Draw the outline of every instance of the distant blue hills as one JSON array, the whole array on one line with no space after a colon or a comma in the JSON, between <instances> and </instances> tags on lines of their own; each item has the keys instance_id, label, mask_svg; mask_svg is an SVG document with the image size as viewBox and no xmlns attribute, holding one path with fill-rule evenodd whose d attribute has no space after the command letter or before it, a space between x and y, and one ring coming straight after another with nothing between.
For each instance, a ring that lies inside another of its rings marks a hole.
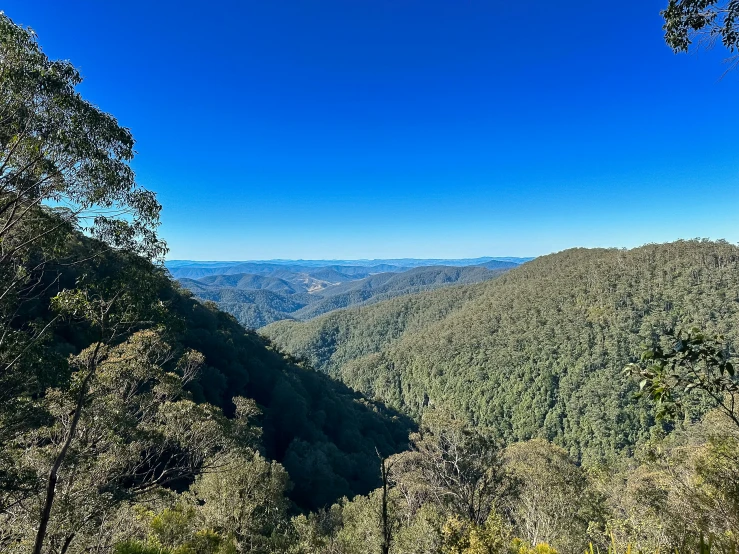
<instances>
[{"instance_id":1,"label":"distant blue hills","mask_svg":"<svg viewBox=\"0 0 739 554\"><path fill-rule=\"evenodd\" d=\"M293 266L308 267L349 266L395 266L399 268L411 268L429 266L463 266L480 265L494 261L509 262L519 264L535 259L531 257L480 257L478 258L448 259L429 259L407 258L383 259L333 260L274 259L268 260L216 261L170 260L165 262L165 266L171 270L186 266L206 268L225 268L238 265L247 264Z\"/></svg>"},{"instance_id":2,"label":"distant blue hills","mask_svg":"<svg viewBox=\"0 0 739 554\"><path fill-rule=\"evenodd\" d=\"M258 328L283 319L306 320L337 309L378 302L399 296L432 290L441 287L477 283L491 279L534 258L512 257L482 257L463 259L429 259L311 260L215 261L172 260L165 263L170 274L200 300L216 302L221 309L234 315L246 328Z\"/></svg>"}]
</instances>

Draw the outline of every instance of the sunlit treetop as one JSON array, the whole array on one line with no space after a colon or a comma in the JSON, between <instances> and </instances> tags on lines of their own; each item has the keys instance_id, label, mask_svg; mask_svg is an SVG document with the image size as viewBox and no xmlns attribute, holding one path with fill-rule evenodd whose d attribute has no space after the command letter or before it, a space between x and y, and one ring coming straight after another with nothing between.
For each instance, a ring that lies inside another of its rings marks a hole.
<instances>
[{"instance_id":1,"label":"sunlit treetop","mask_svg":"<svg viewBox=\"0 0 739 554\"><path fill-rule=\"evenodd\" d=\"M739 2L735 0L670 0L668 7L662 12L665 22L664 26L666 43L676 52L687 52L694 45L705 47L712 47L718 40L728 49L731 55L729 59L732 69L739 61Z\"/></svg>"}]
</instances>

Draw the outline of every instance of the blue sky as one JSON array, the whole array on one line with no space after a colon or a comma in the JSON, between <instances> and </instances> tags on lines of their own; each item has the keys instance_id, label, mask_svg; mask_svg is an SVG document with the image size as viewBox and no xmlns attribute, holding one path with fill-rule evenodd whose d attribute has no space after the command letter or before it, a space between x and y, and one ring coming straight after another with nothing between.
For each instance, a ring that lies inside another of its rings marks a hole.
<instances>
[{"instance_id":1,"label":"blue sky","mask_svg":"<svg viewBox=\"0 0 739 554\"><path fill-rule=\"evenodd\" d=\"M738 72L723 77L722 50L675 56L663 43L659 13L667 0L584 1L404 0L221 1L201 2L6 0L2 9L18 23L33 27L49 57L70 59L83 72L82 94L117 118L135 134L138 154L134 164L140 184L156 191L164 207L162 233L171 247L171 259L349 258L515 256L538 255L575 246L631 246L680 238L707 237L739 241L736 213L739 197Z\"/></svg>"}]
</instances>

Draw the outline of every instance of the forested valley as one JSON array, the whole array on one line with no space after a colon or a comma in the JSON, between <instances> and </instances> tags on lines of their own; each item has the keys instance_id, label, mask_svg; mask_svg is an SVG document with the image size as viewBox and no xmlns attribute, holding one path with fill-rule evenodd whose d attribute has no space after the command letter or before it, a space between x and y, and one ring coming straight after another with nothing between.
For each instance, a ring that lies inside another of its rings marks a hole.
<instances>
[{"instance_id":1,"label":"forested valley","mask_svg":"<svg viewBox=\"0 0 739 554\"><path fill-rule=\"evenodd\" d=\"M33 32L0 13L0 552L42 554L429 554L736 553L739 541L739 385L733 364L739 314L739 248L724 241L689 240L630 249L571 249L523 263L487 260L473 267L366 267L344 281L338 268L303 268L291 279L239 270L186 275L164 265L167 246L159 235L161 206L154 193L137 184L131 165L135 144L129 129L79 95L80 74L70 62L49 60ZM254 332L213 303L254 304L243 290L313 294L311 301L294 310L278 307L279 319L303 309L306 321L280 321ZM681 37L699 24L673 2L665 13L672 47L687 49ZM322 296L296 286L306 276L324 283Z\"/></svg>"},{"instance_id":2,"label":"forested valley","mask_svg":"<svg viewBox=\"0 0 739 554\"><path fill-rule=\"evenodd\" d=\"M644 345L652 345L666 329L699 327L734 344L739 323L739 246L705 241L687 241L625 250L571 250L539 258L492 281L467 287L454 287L395 299L372 306L334 312L307 322L279 322L263 330L278 346L353 387L417 418L427 406L442 404L480 425L494 426L501 441L519 441L538 436L559 444L578 460L601 462L632 451L634 446L650 437L656 428L648 402L634 402L633 383L623 379L622 371ZM702 409L698 401L690 416L698 417Z\"/></svg>"},{"instance_id":3,"label":"forested valley","mask_svg":"<svg viewBox=\"0 0 739 554\"><path fill-rule=\"evenodd\" d=\"M384 300L417 292L436 289L456 284L467 284L490 280L517 266L519 261L481 260L443 260L444 265L421 260L375 261L369 265L356 266L351 262L336 263L316 261L311 266L283 263L255 262L213 267L194 263L169 266L170 273L199 299L215 302L219 308L233 315L246 328L255 329L277 321L288 320L306 320L337 309L360 305L370 305Z\"/></svg>"}]
</instances>

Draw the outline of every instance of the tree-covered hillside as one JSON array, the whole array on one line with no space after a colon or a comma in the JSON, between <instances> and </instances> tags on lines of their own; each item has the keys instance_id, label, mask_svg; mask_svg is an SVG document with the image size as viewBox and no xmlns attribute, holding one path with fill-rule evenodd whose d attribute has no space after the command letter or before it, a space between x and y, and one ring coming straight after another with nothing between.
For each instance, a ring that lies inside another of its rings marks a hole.
<instances>
[{"instance_id":1,"label":"tree-covered hillside","mask_svg":"<svg viewBox=\"0 0 739 554\"><path fill-rule=\"evenodd\" d=\"M158 234L160 206L154 193L138 185L130 163L135 153L132 133L79 94L80 74L69 62L48 60L31 30L18 26L0 11L0 518L0 550L6 552L5 527L18 518L37 519L35 547L25 549L40 554L51 519L67 514L79 525L104 514L108 507L144 491L187 485L229 441L235 449L255 448L300 476L290 495L302 508L321 506L343 496L368 491L379 483L373 459L381 452L397 451L406 444L409 422L312 370L297 366L253 332L246 331L233 317L196 300L172 280L160 261L168 249ZM239 430L244 420L259 426L260 439ZM90 515L74 502L80 498Z\"/></svg>"},{"instance_id":2,"label":"tree-covered hillside","mask_svg":"<svg viewBox=\"0 0 739 554\"><path fill-rule=\"evenodd\" d=\"M244 290L268 290L274 292L286 293L291 294L302 292L307 292L307 287L302 283L297 283L271 275L245 274L235 274L231 275L215 275L201 278L198 280L183 278L179 281L184 284L187 283L189 289L194 286L200 286L204 288L214 286L231 287Z\"/></svg>"},{"instance_id":3,"label":"tree-covered hillside","mask_svg":"<svg viewBox=\"0 0 739 554\"><path fill-rule=\"evenodd\" d=\"M60 354L77 353L88 347L93 340L87 324L73 320L59 321L48 308L52 297L61 290L90 286L100 295L113 291L138 295L161 307L153 320L144 324L144 328L162 327L167 342L174 352L196 351L205 356L198 375L188 386L195 400L222 408L228 416L234 413L233 397L245 397L255 401L261 413L258 419L262 432L260 443L266 456L282 463L294 478L295 486L290 496L300 507L317 508L344 496L368 491L377 484L376 448L383 452L396 452L405 445L410 421L376 404L316 371L296 365L272 347L269 342L252 331L245 330L232 316L217 309L216 304L199 302L169 278L164 270L141 258L111 251L102 244L78 236L68 239L64 254L65 259L81 260L71 266L46 264L44 294L34 299L16 323L32 322L36 327L50 322L54 335L37 354L51 367L67 366ZM129 336L127 331L117 341Z\"/></svg>"},{"instance_id":4,"label":"tree-covered hillside","mask_svg":"<svg viewBox=\"0 0 739 554\"><path fill-rule=\"evenodd\" d=\"M292 363L255 333L246 330L231 316L211 305L205 306L177 290L172 300L181 322L183 347L197 350L205 356L205 365L198 380L195 398L223 407L229 413L231 409L231 398L238 396L254 399L262 412L260 420L263 432L261 443L267 456L282 463L296 483L291 496L298 505L307 508L321 507L334 499L367 491L377 483L376 448L383 452L394 452L404 447L411 424L409 420L373 402L309 368L300 367Z\"/></svg>"},{"instance_id":5,"label":"tree-covered hillside","mask_svg":"<svg viewBox=\"0 0 739 554\"><path fill-rule=\"evenodd\" d=\"M223 273L188 282L192 289L220 301L284 311L322 279L334 279L323 299L338 305L362 301L362 306L325 316L308 325L275 324L269 331L337 376L418 416L416 423L307 365L172 281L161 261L168 248L157 232L161 207L153 193L137 185L130 164L134 143L130 131L79 95L80 73L68 62L49 60L39 48L35 34L0 13L0 552L13 554L558 554L653 552L736 554L739 542L739 382L728 342L736 339L739 249L726 243L682 242L631 250L573 250L538 260L498 280L470 286L458 285L495 274L484 268L433 267L376 276L367 261L352 267L305 262L310 275L297 276L279 262L266 274ZM652 427L651 406L669 428L630 450ZM706 329L656 335L664 327L694 323ZM389 295L439 286L446 288L367 305ZM658 341L630 365L641 339ZM225 271L229 264L210 262L192 269ZM643 404L632 401L636 381L648 398ZM577 462L609 457L607 463L586 465ZM501 262L484 259L479 263L498 269Z\"/></svg>"},{"instance_id":6,"label":"tree-covered hillside","mask_svg":"<svg viewBox=\"0 0 739 554\"><path fill-rule=\"evenodd\" d=\"M408 334L417 333L454 312L466 303L480 295L483 289L479 285L455 286L433 291L398 297L368 307L361 306L333 312L306 322L282 321L269 325L259 331L271 338L284 350L305 359L315 367L329 374L339 374L342 366L351 361L382 351Z\"/></svg>"},{"instance_id":7,"label":"tree-covered hillside","mask_svg":"<svg viewBox=\"0 0 739 554\"><path fill-rule=\"evenodd\" d=\"M456 284L465 284L481 282L492 279L503 273L508 269L492 270L477 266L455 267L438 266L416 268L400 273L384 273L359 280L330 287L320 292L321 299L314 301L294 314L295 319L306 320L337 309L360 305L368 305L392 298L427 290L432 290Z\"/></svg>"},{"instance_id":8,"label":"tree-covered hillside","mask_svg":"<svg viewBox=\"0 0 739 554\"><path fill-rule=\"evenodd\" d=\"M306 292L288 293L275 292L267 289L244 289L230 286L212 285L206 285L197 280L183 279L179 283L201 300L214 302L222 310L234 316L246 329L255 329L276 321L293 318L292 314L312 303L315 299Z\"/></svg>"},{"instance_id":9,"label":"tree-covered hillside","mask_svg":"<svg viewBox=\"0 0 739 554\"><path fill-rule=\"evenodd\" d=\"M574 249L536 259L495 280L477 285L444 289L388 301L373 306L339 311L308 322L281 322L265 328L263 332L284 349L361 391L381 399L410 414L418 415L424 406L441 404L468 415L475 423L492 426L509 443L539 436L563 445L573 456L592 461L630 450L633 445L648 437L655 422L645 403L634 401L635 386L622 378L622 368L639 354L641 345L651 343L665 328L698 325L735 341L739 327L739 248L723 242L681 241L669 244L649 245L631 250L607 249Z\"/></svg>"}]
</instances>

